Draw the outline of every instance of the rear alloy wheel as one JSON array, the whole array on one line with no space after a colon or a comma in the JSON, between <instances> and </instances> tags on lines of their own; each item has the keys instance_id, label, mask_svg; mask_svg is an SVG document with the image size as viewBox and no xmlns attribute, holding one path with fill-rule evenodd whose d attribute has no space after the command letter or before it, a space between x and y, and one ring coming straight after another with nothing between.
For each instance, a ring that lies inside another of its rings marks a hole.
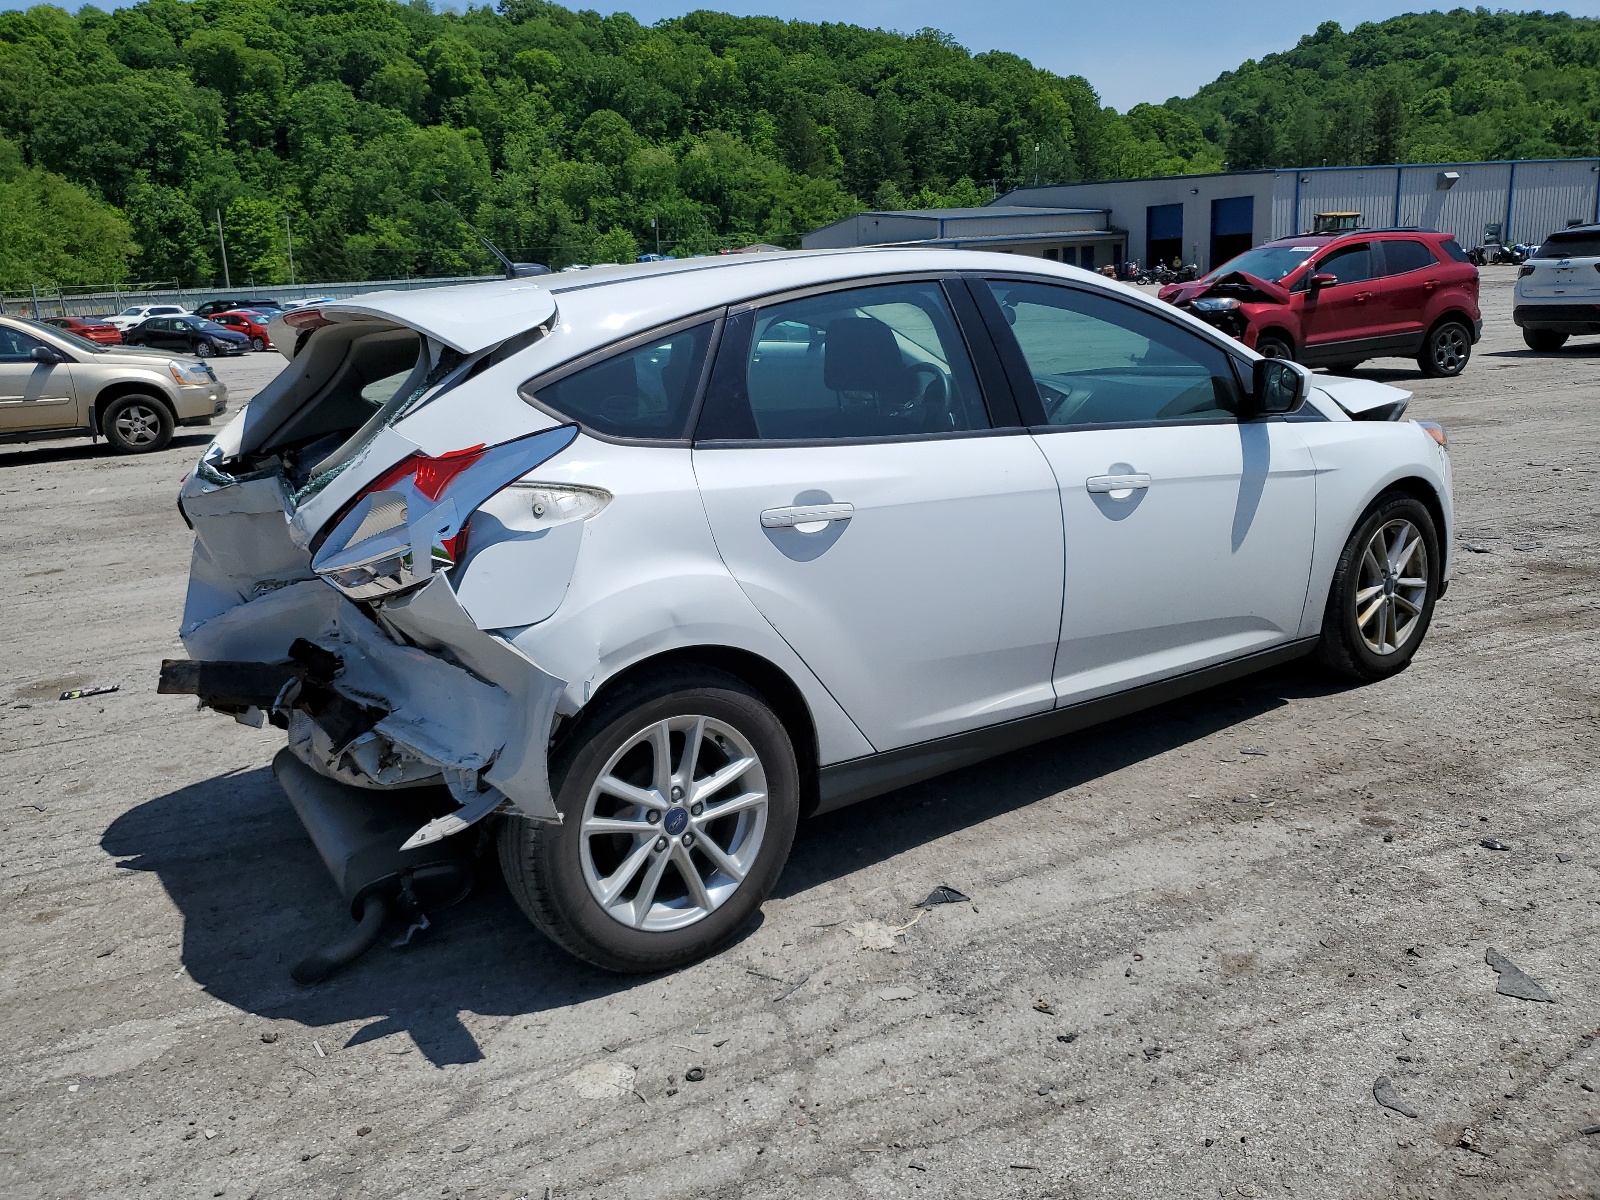
<instances>
[{"instance_id":1,"label":"rear alloy wheel","mask_svg":"<svg viewBox=\"0 0 1600 1200\"><path fill-rule=\"evenodd\" d=\"M1432 377L1454 377L1462 372L1470 359L1472 344L1471 331L1459 322L1447 321L1434 328L1429 334L1417 361L1425 375Z\"/></svg>"},{"instance_id":2,"label":"rear alloy wheel","mask_svg":"<svg viewBox=\"0 0 1600 1200\"><path fill-rule=\"evenodd\" d=\"M1258 338L1255 347L1258 353L1267 358L1286 359L1293 360L1295 356L1293 345L1279 335L1269 334Z\"/></svg>"},{"instance_id":3,"label":"rear alloy wheel","mask_svg":"<svg viewBox=\"0 0 1600 1200\"><path fill-rule=\"evenodd\" d=\"M1326 667L1351 679L1374 680L1393 675L1408 665L1426 635L1439 589L1441 569L1436 526L1426 507L1411 496L1392 496L1379 502L1352 534L1338 562L1331 587L1317 655Z\"/></svg>"},{"instance_id":4,"label":"rear alloy wheel","mask_svg":"<svg viewBox=\"0 0 1600 1200\"><path fill-rule=\"evenodd\" d=\"M165 405L151 397L142 395L127 395L114 400L107 406L101 421L102 432L114 450L123 453L146 453L160 450L170 442L174 428L172 416Z\"/></svg>"},{"instance_id":5,"label":"rear alloy wheel","mask_svg":"<svg viewBox=\"0 0 1600 1200\"><path fill-rule=\"evenodd\" d=\"M723 948L745 928L773 887L788 855L800 807L798 769L787 731L762 698L739 679L710 669L689 669L630 686L584 718L552 762L552 782L563 821L559 826L509 817L500 830L500 856L506 880L519 905L540 930L574 956L614 972L672 970Z\"/></svg>"},{"instance_id":6,"label":"rear alloy wheel","mask_svg":"<svg viewBox=\"0 0 1600 1200\"><path fill-rule=\"evenodd\" d=\"M265 339L259 336L251 337L251 346L254 351L261 352L267 350L267 344Z\"/></svg>"},{"instance_id":7,"label":"rear alloy wheel","mask_svg":"<svg viewBox=\"0 0 1600 1200\"><path fill-rule=\"evenodd\" d=\"M195 342L194 354L198 357L203 358L210 357L213 352L209 343L203 340Z\"/></svg>"},{"instance_id":8,"label":"rear alloy wheel","mask_svg":"<svg viewBox=\"0 0 1600 1200\"><path fill-rule=\"evenodd\" d=\"M1561 349L1569 338L1568 334L1553 330L1524 328L1522 332L1525 343L1531 349L1542 352L1552 352Z\"/></svg>"}]
</instances>

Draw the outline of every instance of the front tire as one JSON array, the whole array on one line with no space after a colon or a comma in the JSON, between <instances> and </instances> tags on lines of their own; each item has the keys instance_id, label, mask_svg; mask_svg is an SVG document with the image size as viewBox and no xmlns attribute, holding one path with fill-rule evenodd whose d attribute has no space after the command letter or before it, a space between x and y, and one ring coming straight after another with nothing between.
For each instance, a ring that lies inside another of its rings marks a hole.
<instances>
[{"instance_id":1,"label":"front tire","mask_svg":"<svg viewBox=\"0 0 1600 1200\"><path fill-rule=\"evenodd\" d=\"M251 338L251 346L253 351L260 352L267 350L267 344L265 339L259 336Z\"/></svg>"},{"instance_id":2,"label":"front tire","mask_svg":"<svg viewBox=\"0 0 1600 1200\"><path fill-rule=\"evenodd\" d=\"M1267 334L1257 338L1255 350L1265 358L1278 358L1291 360L1295 358L1294 347L1287 339L1275 334Z\"/></svg>"},{"instance_id":3,"label":"front tire","mask_svg":"<svg viewBox=\"0 0 1600 1200\"><path fill-rule=\"evenodd\" d=\"M1429 333L1417 361L1424 374L1430 377L1445 378L1457 376L1464 370L1470 358L1472 346L1472 335L1470 330L1458 321L1443 321Z\"/></svg>"},{"instance_id":4,"label":"front tire","mask_svg":"<svg viewBox=\"0 0 1600 1200\"><path fill-rule=\"evenodd\" d=\"M759 694L737 677L707 668L682 668L625 686L589 714L555 752L551 765L552 791L564 821L559 825L508 818L500 830L499 851L504 876L519 906L540 931L575 957L611 971L626 973L674 970L728 946L746 928L774 886L788 856L798 818L800 789L796 755L785 727Z\"/></svg>"},{"instance_id":5,"label":"front tire","mask_svg":"<svg viewBox=\"0 0 1600 1200\"><path fill-rule=\"evenodd\" d=\"M1443 574L1436 525L1426 506L1411 496L1391 495L1376 503L1351 535L1336 565L1316 656L1333 673L1353 680L1370 681L1392 676L1408 666L1427 634Z\"/></svg>"},{"instance_id":6,"label":"front tire","mask_svg":"<svg viewBox=\"0 0 1600 1200\"><path fill-rule=\"evenodd\" d=\"M1542 352L1553 352L1562 348L1569 338L1568 334L1553 330L1524 328L1522 334L1526 345L1531 349Z\"/></svg>"},{"instance_id":7,"label":"front tire","mask_svg":"<svg viewBox=\"0 0 1600 1200\"><path fill-rule=\"evenodd\" d=\"M165 405L151 396L135 394L118 397L108 405L101 420L102 433L114 450L120 453L150 453L164 448L171 440L174 428L173 416Z\"/></svg>"}]
</instances>

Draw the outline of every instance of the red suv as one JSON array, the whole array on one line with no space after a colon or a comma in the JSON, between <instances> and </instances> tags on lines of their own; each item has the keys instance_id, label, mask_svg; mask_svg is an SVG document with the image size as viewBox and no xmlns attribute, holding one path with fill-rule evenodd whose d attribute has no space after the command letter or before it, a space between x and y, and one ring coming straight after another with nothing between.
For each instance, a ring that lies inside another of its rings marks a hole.
<instances>
[{"instance_id":1,"label":"red suv","mask_svg":"<svg viewBox=\"0 0 1600 1200\"><path fill-rule=\"evenodd\" d=\"M1268 357L1289 357L1307 365L1346 371L1374 357L1414 357L1425 375L1444 377L1460 374L1481 334L1478 271L1450 234L1421 229L1389 229L1291 237L1269 242L1243 253L1196 281L1161 288L1160 298L1216 326Z\"/></svg>"}]
</instances>

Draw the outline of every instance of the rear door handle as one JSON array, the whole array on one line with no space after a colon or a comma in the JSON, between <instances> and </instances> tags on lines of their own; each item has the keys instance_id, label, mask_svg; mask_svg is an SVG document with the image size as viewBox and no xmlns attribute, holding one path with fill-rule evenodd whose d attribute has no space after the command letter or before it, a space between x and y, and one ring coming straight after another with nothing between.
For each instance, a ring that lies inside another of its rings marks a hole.
<instances>
[{"instance_id":1,"label":"rear door handle","mask_svg":"<svg viewBox=\"0 0 1600 1200\"><path fill-rule=\"evenodd\" d=\"M849 503L830 503L832 504L783 507L763 510L759 516L763 528L790 528L803 525L820 524L850 520L853 516L853 506Z\"/></svg>"},{"instance_id":2,"label":"rear door handle","mask_svg":"<svg viewBox=\"0 0 1600 1200\"><path fill-rule=\"evenodd\" d=\"M1145 473L1091 476L1086 481L1087 490L1092 493L1109 493L1119 491L1144 490L1150 486L1151 476Z\"/></svg>"},{"instance_id":3,"label":"rear door handle","mask_svg":"<svg viewBox=\"0 0 1600 1200\"><path fill-rule=\"evenodd\" d=\"M1438 284L1438 280L1425 280L1423 286L1426 291L1431 291L1437 288Z\"/></svg>"}]
</instances>

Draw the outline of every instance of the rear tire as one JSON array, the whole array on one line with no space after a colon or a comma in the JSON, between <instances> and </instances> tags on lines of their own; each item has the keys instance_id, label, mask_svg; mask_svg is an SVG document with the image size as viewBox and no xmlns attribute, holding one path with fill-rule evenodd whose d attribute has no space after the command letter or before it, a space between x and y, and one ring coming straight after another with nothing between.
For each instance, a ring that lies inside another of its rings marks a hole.
<instances>
[{"instance_id":1,"label":"rear tire","mask_svg":"<svg viewBox=\"0 0 1600 1200\"><path fill-rule=\"evenodd\" d=\"M1417 361L1424 374L1430 377L1445 378L1457 376L1464 370L1471 356L1472 342L1472 331L1458 321L1450 320L1439 323L1428 335Z\"/></svg>"},{"instance_id":2,"label":"rear tire","mask_svg":"<svg viewBox=\"0 0 1600 1200\"><path fill-rule=\"evenodd\" d=\"M1266 334L1257 339L1255 350L1265 358L1279 358L1293 360L1295 356L1293 345L1284 338L1275 334Z\"/></svg>"},{"instance_id":3,"label":"rear tire","mask_svg":"<svg viewBox=\"0 0 1600 1200\"><path fill-rule=\"evenodd\" d=\"M1370 681L1392 676L1407 667L1426 636L1443 576L1436 525L1426 506L1411 496L1391 495L1379 499L1353 531L1336 565L1315 657L1334 674L1353 680Z\"/></svg>"},{"instance_id":4,"label":"rear tire","mask_svg":"<svg viewBox=\"0 0 1600 1200\"><path fill-rule=\"evenodd\" d=\"M1343 362L1329 365L1326 369L1331 373L1336 374L1346 374L1351 371L1358 369L1362 364L1362 360L1354 360L1356 361Z\"/></svg>"},{"instance_id":5,"label":"rear tire","mask_svg":"<svg viewBox=\"0 0 1600 1200\"><path fill-rule=\"evenodd\" d=\"M1522 334L1526 345L1533 350L1543 352L1553 352L1562 348L1569 338L1568 334L1553 330L1524 328Z\"/></svg>"},{"instance_id":6,"label":"rear tire","mask_svg":"<svg viewBox=\"0 0 1600 1200\"><path fill-rule=\"evenodd\" d=\"M267 350L267 345L264 338L258 336L251 339L251 346L254 351L261 352Z\"/></svg>"},{"instance_id":7,"label":"rear tire","mask_svg":"<svg viewBox=\"0 0 1600 1200\"><path fill-rule=\"evenodd\" d=\"M171 440L174 428L173 416L165 405L151 396L140 394L120 396L108 405L101 419L101 430L107 441L117 453L150 453L164 448Z\"/></svg>"},{"instance_id":8,"label":"rear tire","mask_svg":"<svg viewBox=\"0 0 1600 1200\"><path fill-rule=\"evenodd\" d=\"M195 356L203 359L211 356L213 352L209 343L202 341L196 341L193 353Z\"/></svg>"},{"instance_id":9,"label":"rear tire","mask_svg":"<svg viewBox=\"0 0 1600 1200\"><path fill-rule=\"evenodd\" d=\"M583 717L551 758L551 784L563 822L558 825L508 817L499 831L499 853L504 876L518 905L540 931L573 956L607 970L624 973L675 970L725 947L744 931L770 893L787 859L798 819L800 790L796 756L786 729L761 696L742 680L711 668L688 667L630 683ZM726 776L722 786L705 787L718 776Z\"/></svg>"}]
</instances>

